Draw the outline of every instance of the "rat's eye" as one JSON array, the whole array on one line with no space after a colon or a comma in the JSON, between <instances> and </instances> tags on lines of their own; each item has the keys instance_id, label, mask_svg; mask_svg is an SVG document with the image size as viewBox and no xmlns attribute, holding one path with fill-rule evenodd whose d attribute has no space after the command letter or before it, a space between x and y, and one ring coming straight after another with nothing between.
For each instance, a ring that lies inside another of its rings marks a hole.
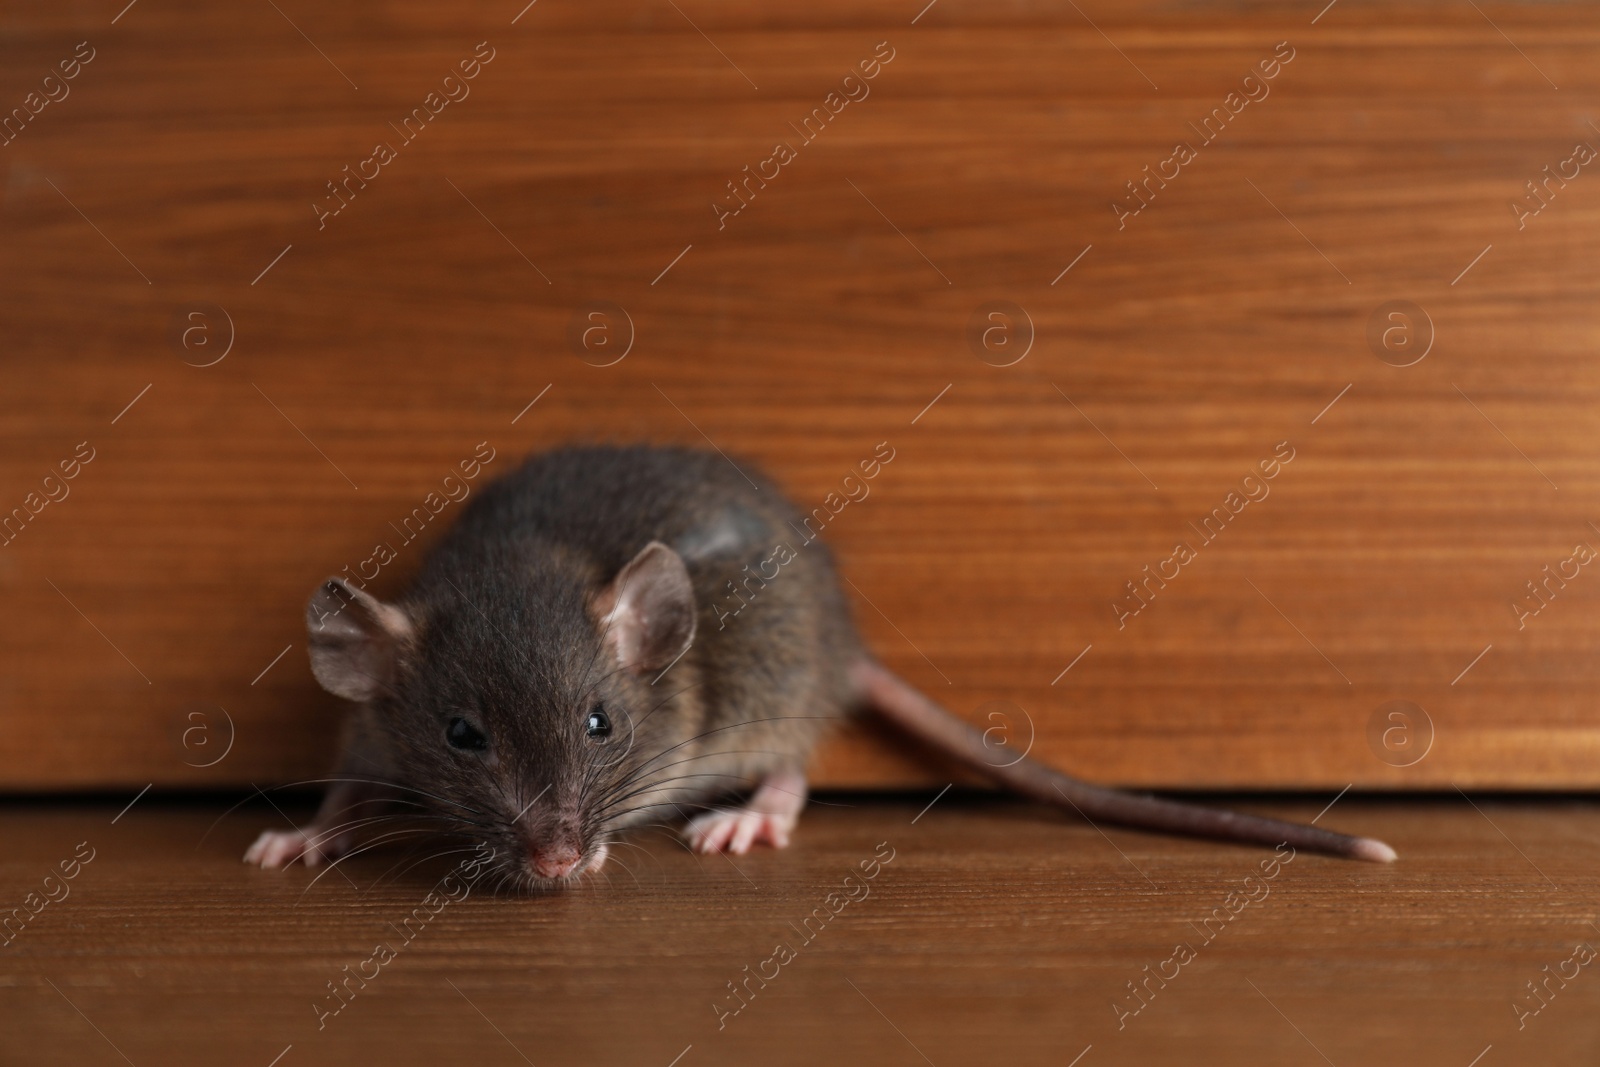
<instances>
[{"instance_id":1,"label":"rat's eye","mask_svg":"<svg viewBox=\"0 0 1600 1067\"><path fill-rule=\"evenodd\" d=\"M488 748L488 739L483 733L462 718L458 717L451 721L447 730L447 741L453 747L458 749L480 751Z\"/></svg>"},{"instance_id":2,"label":"rat's eye","mask_svg":"<svg viewBox=\"0 0 1600 1067\"><path fill-rule=\"evenodd\" d=\"M586 728L588 737L602 743L611 735L611 724L608 716L601 705L597 704L591 710L586 721Z\"/></svg>"}]
</instances>

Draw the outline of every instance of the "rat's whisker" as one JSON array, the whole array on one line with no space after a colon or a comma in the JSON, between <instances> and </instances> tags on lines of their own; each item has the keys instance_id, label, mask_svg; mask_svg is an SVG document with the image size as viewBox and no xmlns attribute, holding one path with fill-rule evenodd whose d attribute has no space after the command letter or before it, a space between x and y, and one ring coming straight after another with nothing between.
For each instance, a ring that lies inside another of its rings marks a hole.
<instances>
[{"instance_id":1,"label":"rat's whisker","mask_svg":"<svg viewBox=\"0 0 1600 1067\"><path fill-rule=\"evenodd\" d=\"M395 831L382 835L354 849L331 862L310 881L302 892L300 900L324 877L346 861L380 846L387 841L407 836L424 835L434 832L425 828L413 828Z\"/></svg>"},{"instance_id":2,"label":"rat's whisker","mask_svg":"<svg viewBox=\"0 0 1600 1067\"><path fill-rule=\"evenodd\" d=\"M646 769L643 773L630 776L615 783L610 792L602 795L603 798L630 787L642 779L644 773L655 774L663 773L674 767L680 766L704 759L724 757L728 753L717 751L699 753L660 767ZM740 754L745 755L759 754L780 757L788 754L779 750L765 749L743 749Z\"/></svg>"},{"instance_id":3,"label":"rat's whisker","mask_svg":"<svg viewBox=\"0 0 1600 1067\"><path fill-rule=\"evenodd\" d=\"M654 714L682 695L694 689L703 687L704 682L696 681L686 685L682 688L666 695L652 706L640 719L638 723L634 725L634 734L637 735L638 730L643 727Z\"/></svg>"},{"instance_id":4,"label":"rat's whisker","mask_svg":"<svg viewBox=\"0 0 1600 1067\"><path fill-rule=\"evenodd\" d=\"M608 800L594 809L599 815L608 812L611 807L652 791L664 790L678 783L692 779L714 778L729 779L741 785L748 785L749 781L745 776L727 772L699 772L699 773L675 775L656 783L652 783Z\"/></svg>"},{"instance_id":5,"label":"rat's whisker","mask_svg":"<svg viewBox=\"0 0 1600 1067\"><path fill-rule=\"evenodd\" d=\"M688 738L681 742L668 748L643 762L638 769L642 771L658 760L664 758L680 748L716 734L760 724L783 721L814 720L830 721L830 716L810 716L780 715L746 720L713 728Z\"/></svg>"},{"instance_id":6,"label":"rat's whisker","mask_svg":"<svg viewBox=\"0 0 1600 1067\"><path fill-rule=\"evenodd\" d=\"M429 862L437 860L449 855L477 852L476 847L464 847L432 852L422 858L411 863L395 877L396 881L416 867ZM377 880L380 882L396 869L400 864L396 864L387 871ZM401 862L410 858L410 853ZM375 882L374 887L379 883Z\"/></svg>"},{"instance_id":7,"label":"rat's whisker","mask_svg":"<svg viewBox=\"0 0 1600 1067\"><path fill-rule=\"evenodd\" d=\"M614 864L627 872L635 883L636 887L642 887L638 877L631 868L617 857L610 857L609 862ZM602 870L593 872L607 878L608 885L610 885L610 877Z\"/></svg>"},{"instance_id":8,"label":"rat's whisker","mask_svg":"<svg viewBox=\"0 0 1600 1067\"><path fill-rule=\"evenodd\" d=\"M646 859L655 860L656 858L652 852L636 842L626 840L619 836L608 837L605 842L608 848L631 848L637 851Z\"/></svg>"},{"instance_id":9,"label":"rat's whisker","mask_svg":"<svg viewBox=\"0 0 1600 1067\"><path fill-rule=\"evenodd\" d=\"M225 818L241 807L255 799L258 795L263 796L268 792L297 788L301 786L344 783L374 785L412 792L427 796L434 796L422 790L379 779L373 779L342 775L338 775L280 784L253 792L231 806L215 819L197 843L196 850L203 846L210 835Z\"/></svg>"}]
</instances>

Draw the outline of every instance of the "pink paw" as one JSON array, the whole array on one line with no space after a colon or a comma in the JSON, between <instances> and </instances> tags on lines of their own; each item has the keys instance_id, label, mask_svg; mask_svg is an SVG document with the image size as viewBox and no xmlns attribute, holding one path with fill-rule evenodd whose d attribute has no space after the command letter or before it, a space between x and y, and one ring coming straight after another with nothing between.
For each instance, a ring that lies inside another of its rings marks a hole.
<instances>
[{"instance_id":1,"label":"pink paw","mask_svg":"<svg viewBox=\"0 0 1600 1067\"><path fill-rule=\"evenodd\" d=\"M721 851L744 855L753 844L764 841L776 848L786 847L797 820L793 813L774 814L744 809L717 809L695 817L685 827L681 834L694 852L709 854Z\"/></svg>"},{"instance_id":2,"label":"pink paw","mask_svg":"<svg viewBox=\"0 0 1600 1067\"><path fill-rule=\"evenodd\" d=\"M244 862L258 865L264 869L276 869L284 867L299 858L307 868L314 868L336 857L337 851L329 842L316 843L317 834L314 829L309 833L298 830L263 832L245 853Z\"/></svg>"}]
</instances>

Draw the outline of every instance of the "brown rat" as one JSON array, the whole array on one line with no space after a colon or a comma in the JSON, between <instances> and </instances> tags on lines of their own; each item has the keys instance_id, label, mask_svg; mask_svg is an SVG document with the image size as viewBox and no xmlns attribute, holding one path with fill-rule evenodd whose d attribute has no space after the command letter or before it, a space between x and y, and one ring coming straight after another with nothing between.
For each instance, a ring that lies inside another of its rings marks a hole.
<instances>
[{"instance_id":1,"label":"brown rat","mask_svg":"<svg viewBox=\"0 0 1600 1067\"><path fill-rule=\"evenodd\" d=\"M1385 861L1395 853L1379 841L1088 785L1028 758L1000 764L979 731L935 705L870 658L857 633L829 551L770 480L717 454L676 447L571 447L533 457L471 501L402 596L388 604L338 578L322 584L306 608L312 672L326 689L361 705L346 726L339 770L314 821L302 831L263 833L244 858L269 868L300 859L311 866L347 854L388 808L422 813L416 827L374 839L433 829L454 832L492 845L503 876L523 886L556 882L599 868L620 831L642 824L682 820L684 837L695 850L744 852L756 841L783 847L806 798L806 760L830 725L859 710L872 710L920 740L1029 797L1108 822Z\"/></svg>"}]
</instances>

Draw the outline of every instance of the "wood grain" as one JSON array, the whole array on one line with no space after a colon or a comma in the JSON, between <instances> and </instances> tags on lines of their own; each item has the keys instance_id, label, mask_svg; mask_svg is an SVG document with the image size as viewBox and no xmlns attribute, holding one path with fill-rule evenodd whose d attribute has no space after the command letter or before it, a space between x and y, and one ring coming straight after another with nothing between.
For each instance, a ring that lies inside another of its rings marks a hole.
<instances>
[{"instance_id":1,"label":"wood grain","mask_svg":"<svg viewBox=\"0 0 1600 1067\"><path fill-rule=\"evenodd\" d=\"M700 859L653 833L616 853L626 866L556 897L494 897L482 883L408 922L456 858L411 867L405 850L358 855L329 876L247 869L237 858L256 831L285 819L262 802L225 815L222 803L184 805L146 797L112 825L124 801L73 806L9 805L0 811L0 908L17 906L84 841L95 857L0 950L0 1063L57 1065L235 1063L290 1067L341 1063L730 1064L1071 1064L1139 1064L1317 1063L1464 1067L1493 1046L1481 1063L1591 1063L1600 986L1593 967L1562 964L1599 937L1592 926L1600 816L1590 804L1445 798L1383 803L1344 797L1321 824L1384 836L1402 857L1386 867L1300 855L1271 868L1273 852L1105 830L1013 802L969 803L952 794L917 818L924 801L812 807L788 851ZM1521 1027L1515 1006L1548 968L1570 976ZM1145 983L1145 967L1170 975L1135 1015L1128 982ZM1325 800L1249 805L1284 817L1315 818ZM335 999L326 984L346 982L346 966L371 978ZM1189 963L1163 966L1180 943L1195 950ZM743 1008L727 988L760 971L747 990ZM855 871L849 903L825 904ZM395 952L383 966L364 965L380 943ZM312 809L279 798L284 813L303 820ZM787 963L768 963L779 943L795 952ZM1232 892L1256 901L1225 906Z\"/></svg>"},{"instance_id":2,"label":"wood grain","mask_svg":"<svg viewBox=\"0 0 1600 1067\"><path fill-rule=\"evenodd\" d=\"M1596 274L1600 184L1584 167L1521 224L1509 204L1595 131L1598 31L1582 9L1557 4L1261 5L884 4L517 4L213 5L98 2L10 11L0 41L0 106L22 106L83 40L95 57L2 148L0 508L21 507L82 441L95 458L1 550L0 779L10 789L226 784L307 779L325 770L338 706L309 679L298 618L316 581L365 560L481 441L495 449L490 475L525 453L573 439L705 442L769 468L806 507L821 506L881 440L897 451L869 494L827 524L872 644L891 666L977 722L1008 700L1014 742L1078 774L1112 782L1206 786L1590 786L1600 782L1600 724L1594 712L1600 581L1584 566L1521 628L1513 603L1580 544L1600 547ZM828 749L818 779L835 785L948 781L911 755L860 733ZM1396 368L1368 348L1373 313L1401 299L1422 308L1434 338L1423 360ZM1295 455L1210 545L1191 532L1282 441ZM494 55L409 143L395 130L481 43ZM1005 349L971 346L973 316L995 301L1025 309L1034 339L1022 360L1020 318ZM1197 555L1120 629L1114 603L1186 539ZM1120 228L1113 201L1187 139L1198 152ZM796 154L719 229L715 202L782 139ZM393 140L396 156L318 228L328 184ZM1431 722L1432 746L1418 763L1381 745L1390 701L1412 702L1412 750ZM1191 128L1235 92L1260 94L1206 144ZM614 303L609 348L573 348L594 302ZM859 93L807 144L795 126L836 91ZM397 588L449 511L377 577L380 593ZM853 89L842 80L883 43L894 57ZM1244 81L1282 42L1295 54L1268 82Z\"/></svg>"}]
</instances>

